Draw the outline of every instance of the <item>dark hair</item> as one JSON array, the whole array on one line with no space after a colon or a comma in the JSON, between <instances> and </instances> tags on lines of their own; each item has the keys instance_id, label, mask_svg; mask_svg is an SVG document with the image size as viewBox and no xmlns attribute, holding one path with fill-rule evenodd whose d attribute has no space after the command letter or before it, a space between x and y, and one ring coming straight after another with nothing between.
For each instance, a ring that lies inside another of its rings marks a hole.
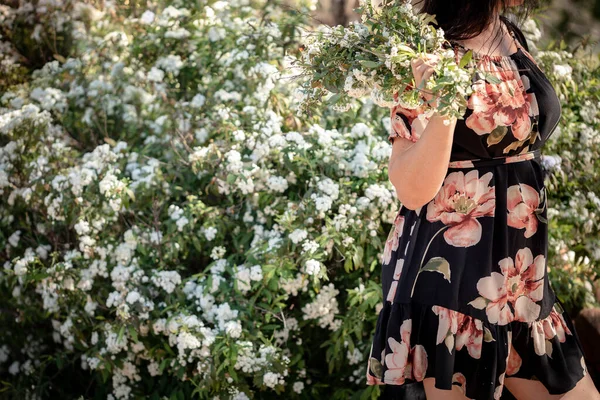
<instances>
[{"instance_id":1,"label":"dark hair","mask_svg":"<svg viewBox=\"0 0 600 400\"><path fill-rule=\"evenodd\" d=\"M480 34L491 21L497 11L510 28L516 27L511 25L511 21L504 15L508 7L508 0L419 0L415 3L424 3L419 11L434 15L436 19L437 23L433 24L436 28L441 27L447 40L465 40L471 38ZM511 12L518 18L517 24L521 25L524 20L530 15L531 11L539 6L540 0L524 0L522 5L511 8Z\"/></svg>"}]
</instances>

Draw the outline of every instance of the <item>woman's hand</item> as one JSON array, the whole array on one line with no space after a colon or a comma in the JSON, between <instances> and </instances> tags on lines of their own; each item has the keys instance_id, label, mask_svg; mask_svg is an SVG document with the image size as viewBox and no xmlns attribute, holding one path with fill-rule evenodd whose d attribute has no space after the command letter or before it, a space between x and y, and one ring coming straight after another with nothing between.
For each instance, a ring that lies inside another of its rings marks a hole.
<instances>
[{"instance_id":1,"label":"woman's hand","mask_svg":"<svg viewBox=\"0 0 600 400\"><path fill-rule=\"evenodd\" d=\"M432 107L437 108L439 99L436 97L434 100L434 95L428 90L424 88L426 81L431 77L434 72L434 65L439 61L439 57L437 55L429 54L425 54L420 57L411 60L411 65L416 87L424 86L420 93L421 97L427 101Z\"/></svg>"}]
</instances>

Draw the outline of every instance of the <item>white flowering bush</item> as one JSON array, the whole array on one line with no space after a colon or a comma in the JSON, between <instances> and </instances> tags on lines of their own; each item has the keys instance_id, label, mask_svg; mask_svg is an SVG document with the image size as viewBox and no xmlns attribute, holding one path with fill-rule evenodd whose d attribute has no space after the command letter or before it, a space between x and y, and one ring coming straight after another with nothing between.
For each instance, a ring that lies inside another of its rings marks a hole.
<instances>
[{"instance_id":1,"label":"white flowering bush","mask_svg":"<svg viewBox=\"0 0 600 400\"><path fill-rule=\"evenodd\" d=\"M4 93L9 85L25 81L28 75L28 71L42 67L46 62L57 59L63 61L69 56L74 47L74 43L85 33L86 27L103 16L102 12L89 4L74 0L26 0L22 1L8 1L0 3L0 93Z\"/></svg>"},{"instance_id":2,"label":"white flowering bush","mask_svg":"<svg viewBox=\"0 0 600 400\"><path fill-rule=\"evenodd\" d=\"M544 164L549 173L547 180L550 201L548 210L550 243L549 252L550 274L554 287L563 302L575 312L586 306L598 305L594 293L593 285L600 273L600 161L598 157L600 151L600 59L585 47L576 50L568 49L563 44L536 51L536 58L553 83L561 100L562 114L561 122L545 146ZM533 29L533 38L540 35Z\"/></svg>"},{"instance_id":3,"label":"white flowering bush","mask_svg":"<svg viewBox=\"0 0 600 400\"><path fill-rule=\"evenodd\" d=\"M142 397L243 399L269 397L314 398L340 389L322 374L325 369L350 385L347 390L361 390L365 371L361 361L381 297L373 275L382 246L383 223L390 223L398 204L381 167L389 156L390 146L382 139L385 128L380 122L368 125L360 121L381 121L384 111L369 104L354 104L355 115L299 119L294 108L293 85L286 75L287 49L304 17L270 1L168 3L133 15L107 4L104 16L80 33L71 57L46 63L21 84L14 84L0 98L0 177L3 262L0 277L3 331L0 335L0 370L4 392L19 398L68 398L77 396L122 399ZM307 12L314 3L296 4ZM343 315L352 302L352 314Z\"/></svg>"},{"instance_id":4,"label":"white flowering bush","mask_svg":"<svg viewBox=\"0 0 600 400\"><path fill-rule=\"evenodd\" d=\"M346 113L325 108L316 116L298 118L300 102L290 68L304 14L292 11L314 9L314 2L296 2L294 10L270 0L168 2L135 12L106 1L103 17L79 30L68 57L53 60L14 81L0 96L0 210L2 265L0 272L0 393L8 398L31 399L51 398L162 399L377 398L380 388L365 386L365 359L382 299L378 278L383 244L399 205L385 169L391 150L387 138L390 111L367 100L354 100ZM591 220L595 197L587 193L588 203L572 199L576 190L597 193L593 173L565 163L551 170L555 263L569 269L559 256L562 248L571 248L574 256L588 255L590 265L597 263L597 227L588 230L580 215L586 207ZM599 79L592 58L563 61L574 69L565 90L576 87L580 94L564 93L565 120L549 151L573 162L585 162L584 151L595 151L593 146L576 145L584 122L598 133L598 109L585 108L583 98L597 104L598 91L581 83ZM583 281L593 279L587 266L576 276ZM570 298L570 289L559 285L561 295ZM553 274L558 283L567 275ZM564 156L567 146L574 154Z\"/></svg>"}]
</instances>

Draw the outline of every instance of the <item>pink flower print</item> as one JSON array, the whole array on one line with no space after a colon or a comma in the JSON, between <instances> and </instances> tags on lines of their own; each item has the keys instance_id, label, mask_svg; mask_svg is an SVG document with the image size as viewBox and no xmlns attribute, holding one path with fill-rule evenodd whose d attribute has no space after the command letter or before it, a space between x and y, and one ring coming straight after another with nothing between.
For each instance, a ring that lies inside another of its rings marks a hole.
<instances>
[{"instance_id":1,"label":"pink flower print","mask_svg":"<svg viewBox=\"0 0 600 400\"><path fill-rule=\"evenodd\" d=\"M459 352L465 345L470 356L476 359L480 359L483 339L483 331L482 322L467 315L439 306L432 306L432 310L439 318L437 337L436 344L441 344L443 341L451 354L454 347Z\"/></svg>"},{"instance_id":2,"label":"pink flower print","mask_svg":"<svg viewBox=\"0 0 600 400\"><path fill-rule=\"evenodd\" d=\"M427 355L425 349L422 345L416 345L410 348L410 337L412 325L412 319L407 319L402 324L400 330L401 341L399 342L392 337L388 338L388 342L392 352L385 355L385 364L387 368L384 374L384 383L399 385L404 383L406 379L413 379L419 381L424 379L427 368Z\"/></svg>"},{"instance_id":3,"label":"pink flower print","mask_svg":"<svg viewBox=\"0 0 600 400\"><path fill-rule=\"evenodd\" d=\"M393 303L394 301L395 295L397 290L398 282L397 280L393 280L390 286L387 297L386 296L386 301Z\"/></svg>"},{"instance_id":4,"label":"pink flower print","mask_svg":"<svg viewBox=\"0 0 600 400\"><path fill-rule=\"evenodd\" d=\"M528 153L518 154L513 156L509 156L504 159L506 160L504 160L506 164L523 161L532 159L534 158L534 154L527 152Z\"/></svg>"},{"instance_id":5,"label":"pink flower print","mask_svg":"<svg viewBox=\"0 0 600 400\"><path fill-rule=\"evenodd\" d=\"M503 372L499 377L498 381L498 385L495 389L494 394L494 400L500 400L501 398L502 393L504 385L504 381L506 373L507 372Z\"/></svg>"},{"instance_id":6,"label":"pink flower print","mask_svg":"<svg viewBox=\"0 0 600 400\"><path fill-rule=\"evenodd\" d=\"M449 162L448 167L453 168L473 168L474 164L472 160L456 160L458 161L453 161Z\"/></svg>"},{"instance_id":7,"label":"pink flower print","mask_svg":"<svg viewBox=\"0 0 600 400\"><path fill-rule=\"evenodd\" d=\"M507 362L506 375L510 376L515 374L519 371L522 364L522 359L519 355L515 350L512 344L513 343L509 343L509 354Z\"/></svg>"},{"instance_id":8,"label":"pink flower print","mask_svg":"<svg viewBox=\"0 0 600 400\"><path fill-rule=\"evenodd\" d=\"M566 323L562 314L558 313L554 306L549 315L544 320L535 321L530 324L531 334L534 344L534 348L537 355L541 356L545 354L551 357L553 348L551 340L556 336L560 343L564 343L566 340L566 335L573 335Z\"/></svg>"},{"instance_id":9,"label":"pink flower print","mask_svg":"<svg viewBox=\"0 0 600 400\"><path fill-rule=\"evenodd\" d=\"M500 400L502 393L503 390L505 377L507 373L507 372L508 367L499 377L498 382L498 384L495 389L494 394L494 400ZM508 366L510 357L511 356L510 351L511 353L512 346L510 346L508 350L506 361L505 361L507 366ZM512 331L508 331L507 334L507 339L508 343L512 343Z\"/></svg>"},{"instance_id":10,"label":"pink flower print","mask_svg":"<svg viewBox=\"0 0 600 400\"><path fill-rule=\"evenodd\" d=\"M549 315L545 320L544 326L544 330L548 336L554 334L558 337L559 342L564 343L566 340L566 335L573 335L566 323L564 319L563 315L556 310L556 306L554 306Z\"/></svg>"},{"instance_id":11,"label":"pink flower print","mask_svg":"<svg viewBox=\"0 0 600 400\"><path fill-rule=\"evenodd\" d=\"M424 347L421 345L415 345L411 352L412 356L413 366L413 376L414 380L419 381L424 381L427 369L427 354Z\"/></svg>"},{"instance_id":12,"label":"pink flower print","mask_svg":"<svg viewBox=\"0 0 600 400\"><path fill-rule=\"evenodd\" d=\"M436 345L444 342L450 354L454 346L454 336L458 329L458 323L456 313L456 311L448 309L444 307L433 305L432 310L439 318Z\"/></svg>"},{"instance_id":13,"label":"pink flower print","mask_svg":"<svg viewBox=\"0 0 600 400\"><path fill-rule=\"evenodd\" d=\"M366 377L367 379L367 385L378 385L383 384L381 380L381 379L378 378L372 375L368 372ZM371 362L370 360L369 363Z\"/></svg>"},{"instance_id":14,"label":"pink flower print","mask_svg":"<svg viewBox=\"0 0 600 400\"><path fill-rule=\"evenodd\" d=\"M468 101L467 107L473 110L472 114L465 121L466 125L480 135L491 133L497 126L509 126L515 138L522 141L528 137L532 129L531 117L539 115L539 111L536 97L534 93L526 93L530 86L529 78L525 75L519 76L512 70L499 67L491 62L485 65L489 74L499 79L500 83L491 83L484 79L478 80L473 86L473 92Z\"/></svg>"},{"instance_id":15,"label":"pink flower print","mask_svg":"<svg viewBox=\"0 0 600 400\"><path fill-rule=\"evenodd\" d=\"M517 229L525 228L524 237L528 238L537 232L538 220L535 213L540 203L540 196L537 190L529 185L521 183L509 187L507 191L507 206L508 212L507 221L507 225Z\"/></svg>"},{"instance_id":16,"label":"pink flower print","mask_svg":"<svg viewBox=\"0 0 600 400\"><path fill-rule=\"evenodd\" d=\"M507 291L505 285L505 277L500 273L496 272L492 272L490 276L479 279L477 286L480 297L468 303L479 310L485 308L489 322L501 325L505 325L514 319L514 317L508 305Z\"/></svg>"},{"instance_id":17,"label":"pink flower print","mask_svg":"<svg viewBox=\"0 0 600 400\"><path fill-rule=\"evenodd\" d=\"M404 262L404 260L403 258L399 258L396 263L396 266L394 271L393 278L395 280L399 280L401 276L402 271Z\"/></svg>"},{"instance_id":18,"label":"pink flower print","mask_svg":"<svg viewBox=\"0 0 600 400\"><path fill-rule=\"evenodd\" d=\"M479 170L471 170L465 174L461 171L453 172L447 175L443 184L433 200L427 204L427 220L431 222L440 220L449 227L444 233L444 238L448 244L458 247L466 247L474 245L480 241L482 233L482 228L477 218L484 216L494 216L495 210L495 187L488 185L493 176L491 171L479 178Z\"/></svg>"},{"instance_id":19,"label":"pink flower print","mask_svg":"<svg viewBox=\"0 0 600 400\"><path fill-rule=\"evenodd\" d=\"M458 329L456 337L456 350L459 351L466 346L468 352L471 357L477 359L481 358L481 352L484 334L483 330L482 321L461 313L458 313Z\"/></svg>"},{"instance_id":20,"label":"pink flower print","mask_svg":"<svg viewBox=\"0 0 600 400\"><path fill-rule=\"evenodd\" d=\"M397 250L399 245L399 238L401 237L404 225L405 218L398 212L395 219L392 227L388 235L384 248L382 263L386 265L390 263L392 252Z\"/></svg>"},{"instance_id":21,"label":"pink flower print","mask_svg":"<svg viewBox=\"0 0 600 400\"><path fill-rule=\"evenodd\" d=\"M430 118L425 113L427 106L423 105L413 108L408 108L401 105L397 105L390 108L391 131L388 137L388 141L393 142L393 138L400 137L416 142L421 136ZM398 101L398 93L394 93L394 100ZM408 85L406 90L411 90L412 85ZM406 122L402 117L403 115L406 119Z\"/></svg>"},{"instance_id":22,"label":"pink flower print","mask_svg":"<svg viewBox=\"0 0 600 400\"><path fill-rule=\"evenodd\" d=\"M453 385L457 387L462 394L465 395L466 393L466 380L465 376L461 373L459 372L455 372L452 377L452 381Z\"/></svg>"},{"instance_id":23,"label":"pink flower print","mask_svg":"<svg viewBox=\"0 0 600 400\"><path fill-rule=\"evenodd\" d=\"M499 261L500 267L506 279L507 296L514 308L515 312L515 319L519 321L526 322L534 321L539 315L541 307L535 303L543 299L543 279L546 266L544 255L539 255L534 258L530 249L526 247L518 250L514 263L512 258L508 257Z\"/></svg>"},{"instance_id":24,"label":"pink flower print","mask_svg":"<svg viewBox=\"0 0 600 400\"><path fill-rule=\"evenodd\" d=\"M499 261L499 265L502 273L492 272L490 276L479 279L477 286L480 296L468 304L479 309L485 309L489 322L505 325L514 320L525 322L534 321L539 315L541 307L535 302L541 301L543 294L543 280L545 268L545 255L539 255L534 258L530 249L526 247L518 251L514 262L510 256ZM509 306L513 306L514 314Z\"/></svg>"}]
</instances>

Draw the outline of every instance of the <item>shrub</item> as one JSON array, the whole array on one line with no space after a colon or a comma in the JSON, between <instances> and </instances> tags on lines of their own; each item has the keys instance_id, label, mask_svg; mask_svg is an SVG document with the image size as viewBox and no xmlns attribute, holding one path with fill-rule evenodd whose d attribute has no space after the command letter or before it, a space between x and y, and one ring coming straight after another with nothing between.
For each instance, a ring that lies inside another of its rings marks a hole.
<instances>
[{"instance_id":1,"label":"shrub","mask_svg":"<svg viewBox=\"0 0 600 400\"><path fill-rule=\"evenodd\" d=\"M292 9L274 1L161 2L159 8L138 13L108 5L103 15L78 32L69 58L50 61L14 82L0 98L0 215L3 268L0 272L1 323L0 342L1 390L6 398L200 398L204 399L291 398L376 398L379 388L365 386L366 356L382 298L378 277L383 244L399 205L387 176L389 111L356 99L344 114L325 108L308 117L297 117L297 100L290 57L296 49L297 28L314 4L297 2ZM563 157L560 169L548 162L553 246L553 275L560 297L575 308L582 307L594 269L566 265L559 256L565 248L596 263L598 228L591 223L597 206L594 153L598 127L597 59L581 54L569 59L559 50L539 54L548 69L554 53L574 69L569 81L558 69L565 118L545 151ZM586 202L572 195L586 192Z\"/></svg>"}]
</instances>

